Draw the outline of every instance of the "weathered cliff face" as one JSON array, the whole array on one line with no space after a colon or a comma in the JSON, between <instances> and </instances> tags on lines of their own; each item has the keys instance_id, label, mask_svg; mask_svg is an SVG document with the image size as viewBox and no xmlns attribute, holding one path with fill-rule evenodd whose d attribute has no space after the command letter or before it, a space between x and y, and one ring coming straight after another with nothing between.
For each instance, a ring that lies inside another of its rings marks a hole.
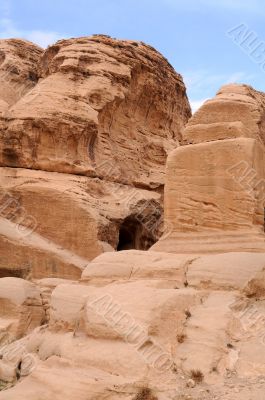
<instances>
[{"instance_id":1,"label":"weathered cliff face","mask_svg":"<svg viewBox=\"0 0 265 400\"><path fill-rule=\"evenodd\" d=\"M190 144L174 150L169 157L167 163L165 194L165 217L166 223L171 223L171 233L163 240L159 241L153 248L158 251L187 252L202 253L225 251L238 251L242 250L257 251L264 251L264 210L265 190L264 146L265 94L257 91L246 85L227 85L220 89L215 98L206 102L190 120L183 134L183 138Z\"/></svg>"},{"instance_id":2,"label":"weathered cliff face","mask_svg":"<svg viewBox=\"0 0 265 400\"><path fill-rule=\"evenodd\" d=\"M13 168L0 168L0 180L1 184L0 199L1 208L0 225L0 275L39 278L49 277L78 278L89 261L105 251L111 251L129 248L147 249L161 236L163 225L163 216L160 194L143 189L137 189L129 186L111 182L105 182L100 179L64 174Z\"/></svg>"},{"instance_id":3,"label":"weathered cliff face","mask_svg":"<svg viewBox=\"0 0 265 400\"><path fill-rule=\"evenodd\" d=\"M43 53L43 50L37 46L27 41L16 39L9 39L5 40L0 40L0 115L4 114L4 113L21 98L34 87L38 79L38 63Z\"/></svg>"},{"instance_id":4,"label":"weathered cliff face","mask_svg":"<svg viewBox=\"0 0 265 400\"><path fill-rule=\"evenodd\" d=\"M48 48L39 59L39 77L38 84L9 110L3 118L3 128L1 134L0 163L4 166L18 167L102 177L104 179L153 188L161 186L164 181L164 166L168 151L176 147L181 140L184 127L191 114L182 79L159 53L149 46L137 42L117 40L102 36L63 40Z\"/></svg>"},{"instance_id":5,"label":"weathered cliff face","mask_svg":"<svg viewBox=\"0 0 265 400\"><path fill-rule=\"evenodd\" d=\"M40 59L38 84L2 115L2 165L0 172L0 400L36 400L36 396L43 400L96 400L194 400L259 400L265 396L264 340L265 291L264 282L265 257L264 234L264 190L263 95L246 86L225 87L195 115L183 131L189 112L183 84L164 59L152 49L140 43L118 41L103 36L62 41L48 49ZM161 234L161 187L164 181L162 164L166 153L172 146L177 147L168 158L166 174L165 204L166 218L163 239L146 251ZM192 144L178 147L179 142Z\"/></svg>"},{"instance_id":6,"label":"weathered cliff face","mask_svg":"<svg viewBox=\"0 0 265 400\"><path fill-rule=\"evenodd\" d=\"M115 40L104 35L59 41L45 51L30 43L18 40L0 41L0 46L3 50L3 61L0 67L0 78L3 82L3 101L7 102L0 119L0 244L3 255L0 261L0 274L24 277L49 277L78 278L88 261L105 251L130 248L147 249L157 241L162 232L164 168L167 153L181 143L183 129L191 113L182 78L156 50L140 42Z\"/></svg>"}]
</instances>

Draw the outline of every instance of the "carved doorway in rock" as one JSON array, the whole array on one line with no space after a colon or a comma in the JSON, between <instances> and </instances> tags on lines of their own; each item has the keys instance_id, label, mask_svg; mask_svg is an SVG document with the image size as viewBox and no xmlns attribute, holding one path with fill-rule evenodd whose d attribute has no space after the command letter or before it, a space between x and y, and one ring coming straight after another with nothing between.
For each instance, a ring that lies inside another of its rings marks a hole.
<instances>
[{"instance_id":1,"label":"carved doorway in rock","mask_svg":"<svg viewBox=\"0 0 265 400\"><path fill-rule=\"evenodd\" d=\"M133 249L142 250L147 250L155 243L157 239L153 236L152 232L148 232L145 228L143 224L133 217L127 217L123 222L120 227L119 232L119 239L117 247L117 251Z\"/></svg>"}]
</instances>

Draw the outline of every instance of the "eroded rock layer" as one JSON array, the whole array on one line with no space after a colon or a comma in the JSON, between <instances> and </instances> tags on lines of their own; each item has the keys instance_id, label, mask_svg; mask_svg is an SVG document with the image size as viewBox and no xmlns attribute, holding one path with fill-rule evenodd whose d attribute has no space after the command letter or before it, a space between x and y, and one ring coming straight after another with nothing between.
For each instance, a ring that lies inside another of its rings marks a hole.
<instances>
[{"instance_id":1,"label":"eroded rock layer","mask_svg":"<svg viewBox=\"0 0 265 400\"><path fill-rule=\"evenodd\" d=\"M184 132L183 136L189 144L176 149L168 156L165 191L165 222L171 229L165 237L153 246L153 250L180 253L199 253L235 251L265 251L264 231L265 227L265 202L264 135L265 95L246 85L229 85L222 88L214 99L206 102L190 120Z\"/></svg>"},{"instance_id":2,"label":"eroded rock layer","mask_svg":"<svg viewBox=\"0 0 265 400\"><path fill-rule=\"evenodd\" d=\"M104 36L63 40L48 48L39 59L39 80L35 87L8 110L2 118L3 127L1 134L0 163L4 166L19 167L102 177L104 179L148 187L159 187L164 181L164 165L168 151L176 147L181 140L184 127L191 114L182 78L159 53L149 46L139 42L115 40Z\"/></svg>"},{"instance_id":3,"label":"eroded rock layer","mask_svg":"<svg viewBox=\"0 0 265 400\"><path fill-rule=\"evenodd\" d=\"M12 106L34 87L37 82L39 77L38 72L38 63L44 51L36 45L26 41L17 39L8 39L6 40L0 40L0 83L1 81L0 90L0 115L8 119L8 109Z\"/></svg>"},{"instance_id":4,"label":"eroded rock layer","mask_svg":"<svg viewBox=\"0 0 265 400\"><path fill-rule=\"evenodd\" d=\"M205 102L203 106L196 112L190 120L185 130L183 137L187 143L198 143L208 141L221 140L229 138L246 137L253 138L265 144L265 94L254 89L248 85L238 84L230 84L222 87L214 98Z\"/></svg>"},{"instance_id":5,"label":"eroded rock layer","mask_svg":"<svg viewBox=\"0 0 265 400\"><path fill-rule=\"evenodd\" d=\"M0 80L3 84L0 94L4 106L0 119L0 216L2 220L0 228L0 247L3 255L0 261L0 275L5 276L78 278L88 261L105 251L130 248L147 249L156 242L162 232L163 208L164 165L168 152L181 143L183 129L191 113L182 78L171 66L164 57L151 47L140 42L117 40L101 35L90 37L62 40L44 51L31 43L19 40L0 40Z\"/></svg>"},{"instance_id":6,"label":"eroded rock layer","mask_svg":"<svg viewBox=\"0 0 265 400\"><path fill-rule=\"evenodd\" d=\"M216 98L203 106L183 131L189 112L182 80L154 49L140 43L96 36L59 42L40 55L36 85L2 114L0 191L0 400L73 400L262 400L265 392L264 341L265 298L264 171L263 116L264 95L246 86L223 87ZM165 223L162 229L162 207L163 165L167 151L177 146L167 159L165 205ZM163 230L163 237L149 251L145 251L158 239Z\"/></svg>"},{"instance_id":7,"label":"eroded rock layer","mask_svg":"<svg viewBox=\"0 0 265 400\"><path fill-rule=\"evenodd\" d=\"M100 255L85 269L79 282L56 279L45 279L35 282L35 286L25 281L25 293L21 292L23 280L15 278L0 278L0 302L12 300L12 312L6 313L9 302L1 311L1 320L10 328L19 321L12 319L22 307L29 312L33 299L29 300L30 292L34 299L41 294L45 325L32 331L33 325L25 337L1 348L0 378L6 382L6 386L14 384L16 373L19 381L13 388L0 392L0 399L11 400L20 399L35 400L37 394L48 400L65 398L69 399L85 400L98 398L134 400L138 399L175 400L191 399L208 400L247 400L250 392L252 400L260 400L265 387L264 378L264 339L261 325L265 310L262 276L265 266L265 254L231 253L200 256L137 251L131 250ZM16 295L7 294L13 288L19 289ZM41 303L38 299L37 307L41 311ZM5 291L6 279L8 284Z\"/></svg>"},{"instance_id":8,"label":"eroded rock layer","mask_svg":"<svg viewBox=\"0 0 265 400\"><path fill-rule=\"evenodd\" d=\"M11 276L43 278L47 277L78 278L88 262L103 252L127 248L148 249L161 235L163 227L163 218L160 194L143 189L137 189L127 185L109 182L105 182L100 179L64 174L24 169L0 168L0 180L2 187L0 194L1 203L0 246L1 251L0 272L3 276Z\"/></svg>"}]
</instances>

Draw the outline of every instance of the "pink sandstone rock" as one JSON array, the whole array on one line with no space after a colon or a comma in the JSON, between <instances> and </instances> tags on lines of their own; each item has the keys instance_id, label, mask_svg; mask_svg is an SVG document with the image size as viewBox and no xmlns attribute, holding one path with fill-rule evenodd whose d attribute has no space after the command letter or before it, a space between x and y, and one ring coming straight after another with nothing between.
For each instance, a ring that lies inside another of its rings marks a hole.
<instances>
[{"instance_id":1,"label":"pink sandstone rock","mask_svg":"<svg viewBox=\"0 0 265 400\"><path fill-rule=\"evenodd\" d=\"M157 52L141 43L96 36L59 42L44 52L39 65L37 85L10 108L10 120L4 114L1 146L12 135L20 140L9 142L2 155L3 166L0 171L1 205L0 228L0 275L16 275L26 279L0 278L0 321L4 346L0 348L0 400L73 400L117 399L136 400L263 400L265 390L264 287L265 254L263 181L264 177L263 111L264 95L245 85L223 87L216 98L206 103L191 119L187 128L183 130L189 111L180 78ZM166 151L175 146L167 161L165 196L165 226L163 236L149 251L145 251L163 232L155 223L162 215L163 165ZM99 172L98 163L115 160L119 174ZM52 88L51 101L47 101L48 88Z\"/></svg>"},{"instance_id":2,"label":"pink sandstone rock","mask_svg":"<svg viewBox=\"0 0 265 400\"><path fill-rule=\"evenodd\" d=\"M138 249L147 249L161 236L163 219L163 203L164 165L168 152L180 144L184 127L191 113L182 77L176 72L164 57L151 47L139 42L118 40L99 35L91 37L63 40L43 51L32 44L20 40L0 41L6 60L0 66L0 78L12 88L13 83L5 77L6 64L20 67L16 80L25 88L31 82L30 90L24 90L18 98L10 97L7 108L0 118L0 216L9 222L3 221L0 228L0 244L3 254L0 264L1 275L15 274L13 276L41 278L48 276L67 278L78 278L89 261L103 252L134 247ZM30 236L27 231L24 227L32 231Z\"/></svg>"}]
</instances>

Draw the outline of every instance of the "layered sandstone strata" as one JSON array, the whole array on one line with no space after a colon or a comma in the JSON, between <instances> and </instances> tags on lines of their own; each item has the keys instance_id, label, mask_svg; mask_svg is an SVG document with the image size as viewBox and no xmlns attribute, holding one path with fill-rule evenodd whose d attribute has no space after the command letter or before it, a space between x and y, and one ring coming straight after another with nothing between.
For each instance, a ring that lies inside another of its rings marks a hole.
<instances>
[{"instance_id":1,"label":"layered sandstone strata","mask_svg":"<svg viewBox=\"0 0 265 400\"><path fill-rule=\"evenodd\" d=\"M189 395L191 399L219 400L246 399L250 389L253 400L259 400L264 387L264 349L261 319L264 314L264 288L259 282L265 266L265 254L233 253L199 256L136 251L131 250L115 253L107 253L96 258L84 271L81 281L68 283L58 280L43 280L36 283L42 288L54 288L49 296L44 298L50 303L45 326L32 332L22 340L5 347L0 365L0 380L20 362L23 373L15 387L0 394L0 399L13 400L17 398L34 400L38 394L47 399L74 398L84 400L98 398L136 400L145 394L147 399L182 399ZM12 346L20 346L24 353L19 352L12 365L9 358ZM31 360L30 370L25 360Z\"/></svg>"},{"instance_id":2,"label":"layered sandstone strata","mask_svg":"<svg viewBox=\"0 0 265 400\"><path fill-rule=\"evenodd\" d=\"M8 110L7 114L3 116L0 146L0 162L2 166L19 167L100 177L104 179L154 188L164 183L164 165L168 151L176 147L181 140L184 127L191 114L182 78L156 50L139 42L115 40L104 36L94 36L89 38L63 40L48 48L39 59L38 83L34 88Z\"/></svg>"},{"instance_id":3,"label":"layered sandstone strata","mask_svg":"<svg viewBox=\"0 0 265 400\"><path fill-rule=\"evenodd\" d=\"M0 331L1 335L0 340L1 346L8 344L24 336L40 325L44 319L44 313L40 291L36 286L31 283L21 279L9 277L0 279L0 297L1 313L0 311L1 326Z\"/></svg>"},{"instance_id":4,"label":"layered sandstone strata","mask_svg":"<svg viewBox=\"0 0 265 400\"><path fill-rule=\"evenodd\" d=\"M43 51L31 43L15 40L1 41L3 62L0 66L0 78L8 87L3 93L17 91L17 96L2 97L7 105L0 119L0 215L0 247L3 255L0 261L0 275L42 278L48 276L74 279L80 276L87 263L102 252L128 248L147 249L161 236L163 216L163 204L164 166L167 154L181 142L184 127L191 114L182 78L156 50L140 42L122 41L99 35L91 37L63 40ZM13 79L7 79L5 72L10 64L20 72L14 75L24 89L18 91Z\"/></svg>"},{"instance_id":5,"label":"layered sandstone strata","mask_svg":"<svg viewBox=\"0 0 265 400\"><path fill-rule=\"evenodd\" d=\"M151 49L136 42L118 42L106 37L61 41L46 51L40 64L42 79L27 96L36 102L36 117L31 114L34 107L23 109L23 98L11 110L17 117L2 120L8 133L22 139L18 147L7 147L6 158L1 169L1 215L0 224L1 276L15 274L33 281L16 278L0 278L1 323L5 347L0 349L0 390L0 400L36 400L36 396L48 400L93 400L97 399L116 400L194 400L260 400L265 392L264 339L265 290L264 285L265 255L263 221L264 152L262 135L263 95L245 86L222 89L218 100L207 103L192 119L186 131L175 130L175 147L188 141L195 143L175 149L168 158L165 193L166 229L163 238L149 251L139 251L140 245L147 249L160 234L161 198L160 187L163 182L163 173L157 162L157 152L153 157L149 175L145 173L149 160L141 155L141 140L145 138L140 109L145 110L141 79L143 73L150 89L167 64L164 59L158 72L149 65L161 57ZM89 77L102 91L99 97L92 95L75 110L73 97L69 96L69 107L64 97L66 89L71 91L71 80L87 89ZM88 143L89 161L84 156L87 145L79 129L80 113L85 116L87 103L93 110L88 131L96 133ZM110 121L103 104L109 94L109 81L112 70L119 71L111 81L116 98L108 112L115 117ZM55 91L50 94L59 113L54 112L54 131L49 131L52 113L51 105L44 101L47 94L47 81ZM106 131L117 143L114 152L104 152L102 134ZM127 72L125 65L133 72L128 88L123 79ZM134 139L139 143L138 151L141 163L135 162ZM148 139L151 143L158 135L149 125ZM37 135L31 126L39 114L43 121L35 126ZM126 107L134 104L135 121ZM56 137L60 117L64 123L63 128ZM207 110L209 104L212 108L216 126ZM38 93L44 105L42 110L34 93ZM142 68L133 71L141 55ZM135 128L133 139L127 117ZM149 109L144 119L150 123L148 116L155 110ZM69 127L76 129L69 140ZM77 151L75 134L81 140ZM35 152L31 152L30 143L36 143ZM134 103L136 92L140 108ZM118 173L112 169L114 158ZM163 122L163 113L156 116ZM133 247L138 249L115 252ZM99 122L93 117L99 113Z\"/></svg>"},{"instance_id":6,"label":"layered sandstone strata","mask_svg":"<svg viewBox=\"0 0 265 400\"><path fill-rule=\"evenodd\" d=\"M264 202L265 198L264 137L265 95L245 85L229 85L222 88L214 99L206 102L196 114L190 120L184 132L183 136L189 144L173 151L168 158L165 191L165 222L171 225L171 233L154 245L153 250L179 253L184 252L202 253L225 251L264 251L265 247L264 234Z\"/></svg>"},{"instance_id":7,"label":"layered sandstone strata","mask_svg":"<svg viewBox=\"0 0 265 400\"><path fill-rule=\"evenodd\" d=\"M81 276L82 271L90 260L105 251L113 251L119 248L130 246L142 249L147 249L158 239L163 227L161 202L159 193L110 182L105 182L99 179L83 177L73 175L23 169L0 168L0 180L3 188L1 192L0 243L1 256L0 261L0 276L16 276L26 278L58 277L72 279L76 279Z\"/></svg>"},{"instance_id":8,"label":"layered sandstone strata","mask_svg":"<svg viewBox=\"0 0 265 400\"><path fill-rule=\"evenodd\" d=\"M37 46L27 41L16 39L8 39L6 40L0 40L0 83L1 81L0 90L0 116L7 117L6 112L28 92L34 87L38 80L38 62L43 53L43 50Z\"/></svg>"},{"instance_id":9,"label":"layered sandstone strata","mask_svg":"<svg viewBox=\"0 0 265 400\"><path fill-rule=\"evenodd\" d=\"M188 124L183 135L184 140L188 143L199 143L207 141L222 140L229 138L246 137L253 138L263 143L265 142L265 94L254 89L248 85L238 84L230 84L222 87L214 98L205 102L203 106L193 115Z\"/></svg>"}]
</instances>

